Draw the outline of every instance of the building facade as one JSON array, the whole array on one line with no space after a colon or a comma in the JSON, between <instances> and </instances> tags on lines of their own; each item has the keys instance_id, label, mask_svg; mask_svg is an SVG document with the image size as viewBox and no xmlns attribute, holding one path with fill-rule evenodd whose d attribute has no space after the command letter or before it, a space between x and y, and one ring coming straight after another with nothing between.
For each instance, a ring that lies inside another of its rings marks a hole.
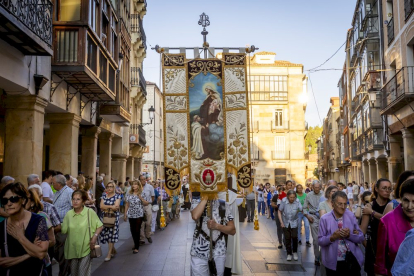
<instances>
[{"instance_id":1,"label":"building facade","mask_svg":"<svg viewBox=\"0 0 414 276\"><path fill-rule=\"evenodd\" d=\"M138 14L142 18L146 11L146 1L75 0L71 1L61 0L52 1L42 0L37 3L36 19L45 25L30 31L27 26L31 26L19 11L14 15L10 14L16 7L0 4L0 15L22 30L20 36L25 37L27 45L13 43L8 36L1 36L0 44L2 60L10 59L10 66L0 70L0 89L2 93L1 112L3 119L0 124L1 149L4 153L1 170L1 175L10 175L25 184L27 175L34 173L41 175L42 170L53 169L76 177L79 171L95 179L97 172L106 174L106 182L112 177L125 182L127 164L131 156L129 143L130 139L130 123L135 122L132 116L142 106L130 104L133 93L131 85L131 60L137 56L142 58L142 50L136 50L136 41L131 42L131 14ZM145 94L145 87L138 90ZM41 16L47 20L38 20ZM145 40L138 43L145 45Z\"/></svg>"},{"instance_id":2,"label":"building facade","mask_svg":"<svg viewBox=\"0 0 414 276\"><path fill-rule=\"evenodd\" d=\"M147 89L148 93L147 97L147 101L143 108L144 111L150 109L152 106L155 110L154 115L153 124L145 126L147 146L143 158L143 171L149 175L153 179L164 179L164 149L163 126L163 99L162 92L156 84L151 82L147 82ZM143 117L144 121L149 121L149 116L145 111Z\"/></svg>"},{"instance_id":3,"label":"building facade","mask_svg":"<svg viewBox=\"0 0 414 276\"><path fill-rule=\"evenodd\" d=\"M290 178L298 183L305 183L306 175L305 144L304 139L306 135L306 126L304 117L306 109L306 93L307 79L303 72L303 65L291 63L287 61L275 61L276 54L272 52L258 52L249 61L249 74L248 78L250 94L251 118L252 161L255 181L261 183L269 182L273 184L283 183Z\"/></svg>"}]
</instances>

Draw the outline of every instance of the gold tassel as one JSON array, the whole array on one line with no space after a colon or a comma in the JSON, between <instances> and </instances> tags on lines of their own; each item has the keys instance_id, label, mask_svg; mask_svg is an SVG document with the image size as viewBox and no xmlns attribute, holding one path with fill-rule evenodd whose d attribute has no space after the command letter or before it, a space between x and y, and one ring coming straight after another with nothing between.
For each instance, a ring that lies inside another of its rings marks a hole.
<instances>
[{"instance_id":1,"label":"gold tassel","mask_svg":"<svg viewBox=\"0 0 414 276\"><path fill-rule=\"evenodd\" d=\"M257 205L257 201L256 204L255 209L254 224L254 230L259 230L259 225L258 214Z\"/></svg>"},{"instance_id":2,"label":"gold tassel","mask_svg":"<svg viewBox=\"0 0 414 276\"><path fill-rule=\"evenodd\" d=\"M229 202L229 192L227 189L226 196L226 202Z\"/></svg>"},{"instance_id":3,"label":"gold tassel","mask_svg":"<svg viewBox=\"0 0 414 276\"><path fill-rule=\"evenodd\" d=\"M166 227L166 223L165 220L163 206L161 202L160 206L161 210L160 225L161 228L165 228Z\"/></svg>"}]
</instances>

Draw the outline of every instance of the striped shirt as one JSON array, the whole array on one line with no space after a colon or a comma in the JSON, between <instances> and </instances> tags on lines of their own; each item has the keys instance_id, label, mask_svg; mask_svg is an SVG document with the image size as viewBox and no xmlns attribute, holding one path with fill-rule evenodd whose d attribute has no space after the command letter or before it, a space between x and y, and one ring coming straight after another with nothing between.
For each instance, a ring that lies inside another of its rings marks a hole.
<instances>
[{"instance_id":1,"label":"striped shirt","mask_svg":"<svg viewBox=\"0 0 414 276\"><path fill-rule=\"evenodd\" d=\"M57 210L60 220L61 224L62 223L65 216L68 211L72 209L72 196L73 190L69 187L65 185L61 190L57 191L54 197L54 201L53 203Z\"/></svg>"}]
</instances>

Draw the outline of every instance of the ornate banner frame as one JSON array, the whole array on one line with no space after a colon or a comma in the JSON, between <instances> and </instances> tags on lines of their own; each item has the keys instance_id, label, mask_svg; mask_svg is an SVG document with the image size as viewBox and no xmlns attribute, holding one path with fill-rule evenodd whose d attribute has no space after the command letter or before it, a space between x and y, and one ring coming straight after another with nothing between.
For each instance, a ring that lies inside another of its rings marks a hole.
<instances>
[{"instance_id":1,"label":"ornate banner frame","mask_svg":"<svg viewBox=\"0 0 414 276\"><path fill-rule=\"evenodd\" d=\"M251 179L249 104L248 100L246 54L240 53L222 53L222 59L215 58L186 60L186 54L168 54L162 53L162 70L164 106L163 126L165 135L164 152L166 187L169 192L180 188L180 175L188 172L190 188L193 192L197 191L211 199L217 197L218 192L227 190L227 172L236 175L240 188L249 188L252 184Z\"/></svg>"}]
</instances>

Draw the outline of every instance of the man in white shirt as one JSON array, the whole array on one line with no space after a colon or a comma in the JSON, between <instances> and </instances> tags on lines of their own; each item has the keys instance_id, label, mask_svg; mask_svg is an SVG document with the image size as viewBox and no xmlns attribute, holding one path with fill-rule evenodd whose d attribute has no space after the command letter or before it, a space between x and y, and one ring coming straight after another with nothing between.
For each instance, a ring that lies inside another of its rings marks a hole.
<instances>
[{"instance_id":1,"label":"man in white shirt","mask_svg":"<svg viewBox=\"0 0 414 276\"><path fill-rule=\"evenodd\" d=\"M151 204L154 200L155 196L154 187L148 183L147 184L146 178L144 175L140 175L139 178L141 184L143 188L144 199L149 202L151 203L146 206L144 206L144 215L146 219L145 223L142 223L140 236L141 244L145 243L145 238L147 239L149 243L152 243L151 234L152 212L152 204Z\"/></svg>"},{"instance_id":2,"label":"man in white shirt","mask_svg":"<svg viewBox=\"0 0 414 276\"><path fill-rule=\"evenodd\" d=\"M42 172L42 181L41 185L43 197L43 201L53 204L54 195L50 185L51 185L52 179L55 174L55 172L51 170L47 170Z\"/></svg>"},{"instance_id":3,"label":"man in white shirt","mask_svg":"<svg viewBox=\"0 0 414 276\"><path fill-rule=\"evenodd\" d=\"M358 198L359 192L359 188L358 183L357 185L355 181L353 181L353 185L352 189L353 193L353 200L355 204L358 204L359 200Z\"/></svg>"}]
</instances>

